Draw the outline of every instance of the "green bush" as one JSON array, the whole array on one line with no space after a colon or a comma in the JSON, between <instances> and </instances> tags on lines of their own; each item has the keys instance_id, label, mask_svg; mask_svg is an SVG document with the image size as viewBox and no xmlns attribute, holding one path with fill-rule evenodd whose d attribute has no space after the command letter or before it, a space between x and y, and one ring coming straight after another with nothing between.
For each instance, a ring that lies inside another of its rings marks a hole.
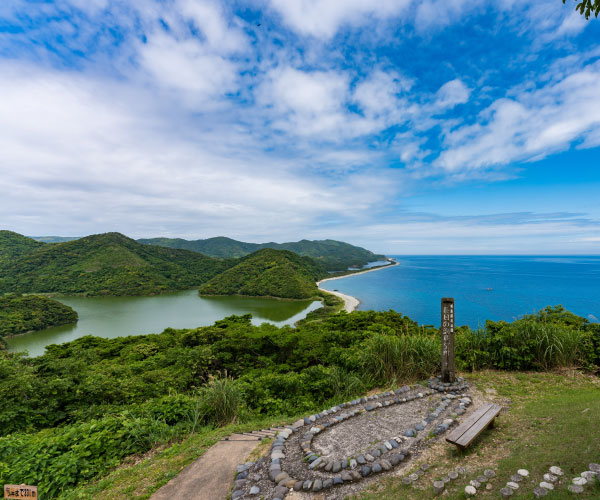
<instances>
[{"instance_id":1,"label":"green bush","mask_svg":"<svg viewBox=\"0 0 600 500\"><path fill-rule=\"evenodd\" d=\"M123 457L137 453L142 453L185 432L188 422L171 427L163 420L133 416L127 412L123 414L54 429L46 429L33 434L15 434L0 438L0 483L27 484L38 484L40 498L49 499L57 498L63 490L70 488L81 482L90 480L118 465Z\"/></svg>"},{"instance_id":2,"label":"green bush","mask_svg":"<svg viewBox=\"0 0 600 500\"><path fill-rule=\"evenodd\" d=\"M561 322L552 322L543 315L529 316L510 323L502 321L497 322L487 321L485 328L474 331L465 328L456 334L456 352L459 368L473 370L484 368L497 368L511 370L547 370L574 365L587 366L592 360L593 342L589 333Z\"/></svg>"}]
</instances>

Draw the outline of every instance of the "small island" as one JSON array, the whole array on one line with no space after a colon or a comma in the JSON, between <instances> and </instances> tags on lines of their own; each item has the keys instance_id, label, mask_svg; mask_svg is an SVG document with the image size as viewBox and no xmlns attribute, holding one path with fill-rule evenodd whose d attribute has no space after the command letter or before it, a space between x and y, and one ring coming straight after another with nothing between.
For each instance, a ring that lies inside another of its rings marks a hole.
<instances>
[{"instance_id":1,"label":"small island","mask_svg":"<svg viewBox=\"0 0 600 500\"><path fill-rule=\"evenodd\" d=\"M35 295L10 295L0 298L0 338L44 329L53 326L63 325L77 322L79 314L70 307L47 297Z\"/></svg>"}]
</instances>

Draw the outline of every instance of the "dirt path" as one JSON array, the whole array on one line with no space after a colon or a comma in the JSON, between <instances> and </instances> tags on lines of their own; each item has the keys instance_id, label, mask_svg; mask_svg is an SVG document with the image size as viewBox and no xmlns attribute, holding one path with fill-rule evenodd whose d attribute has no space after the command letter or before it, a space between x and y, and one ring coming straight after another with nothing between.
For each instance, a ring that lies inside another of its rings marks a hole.
<instances>
[{"instance_id":1,"label":"dirt path","mask_svg":"<svg viewBox=\"0 0 600 500\"><path fill-rule=\"evenodd\" d=\"M260 442L248 436L233 434L228 441L220 441L207 450L202 456L156 492L149 500L224 500L230 492L237 465L243 463L247 457Z\"/></svg>"}]
</instances>

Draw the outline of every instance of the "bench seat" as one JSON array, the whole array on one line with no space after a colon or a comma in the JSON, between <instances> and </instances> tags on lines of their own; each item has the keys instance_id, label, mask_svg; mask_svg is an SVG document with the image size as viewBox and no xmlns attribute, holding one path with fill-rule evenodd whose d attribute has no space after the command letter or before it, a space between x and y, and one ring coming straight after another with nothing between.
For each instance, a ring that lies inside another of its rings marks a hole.
<instances>
[{"instance_id":1,"label":"bench seat","mask_svg":"<svg viewBox=\"0 0 600 500\"><path fill-rule=\"evenodd\" d=\"M485 429L493 425L494 418L498 415L502 408L501 406L494 404L487 404L480 407L452 432L445 440L462 448L466 447Z\"/></svg>"}]
</instances>

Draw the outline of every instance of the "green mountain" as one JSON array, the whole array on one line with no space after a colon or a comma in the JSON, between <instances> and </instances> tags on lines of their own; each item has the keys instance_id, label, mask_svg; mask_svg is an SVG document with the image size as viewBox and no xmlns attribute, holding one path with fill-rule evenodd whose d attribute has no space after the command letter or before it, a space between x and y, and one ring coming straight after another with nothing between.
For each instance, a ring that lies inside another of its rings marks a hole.
<instances>
[{"instance_id":1,"label":"green mountain","mask_svg":"<svg viewBox=\"0 0 600 500\"><path fill-rule=\"evenodd\" d=\"M144 295L191 288L207 281L220 272L232 266L234 262L205 256L194 252L141 244L119 233L104 233L62 243L44 244L16 259L3 263L0 267L0 293L12 292L108 295Z\"/></svg>"},{"instance_id":2,"label":"green mountain","mask_svg":"<svg viewBox=\"0 0 600 500\"><path fill-rule=\"evenodd\" d=\"M289 251L284 250L262 249L248 256L242 258L238 264L211 279L200 287L200 294L211 295L233 295L268 296L298 299L314 297L318 292L315 282L327 274L322 266L310 258L301 256Z\"/></svg>"},{"instance_id":3,"label":"green mountain","mask_svg":"<svg viewBox=\"0 0 600 500\"><path fill-rule=\"evenodd\" d=\"M359 267L369 262L385 259L384 255L375 254L365 249L342 242L333 240L302 240L297 242L279 243L272 242L259 244L243 242L224 237L216 237L207 239L190 241L183 239L155 238L137 240L141 243L195 251L209 256L225 258L242 257L261 249L268 248L279 250L287 250L302 256L310 257L320 262L327 271L336 271L345 270L349 267L355 266Z\"/></svg>"},{"instance_id":4,"label":"green mountain","mask_svg":"<svg viewBox=\"0 0 600 500\"><path fill-rule=\"evenodd\" d=\"M0 230L0 265L10 262L17 258L27 254L43 246L44 244L14 232L5 230Z\"/></svg>"},{"instance_id":5,"label":"green mountain","mask_svg":"<svg viewBox=\"0 0 600 500\"><path fill-rule=\"evenodd\" d=\"M79 319L77 313L70 307L55 300L41 296L32 296L14 296L0 297L0 338L9 335L24 333L30 331L40 330L52 326L62 325L76 322Z\"/></svg>"}]
</instances>

